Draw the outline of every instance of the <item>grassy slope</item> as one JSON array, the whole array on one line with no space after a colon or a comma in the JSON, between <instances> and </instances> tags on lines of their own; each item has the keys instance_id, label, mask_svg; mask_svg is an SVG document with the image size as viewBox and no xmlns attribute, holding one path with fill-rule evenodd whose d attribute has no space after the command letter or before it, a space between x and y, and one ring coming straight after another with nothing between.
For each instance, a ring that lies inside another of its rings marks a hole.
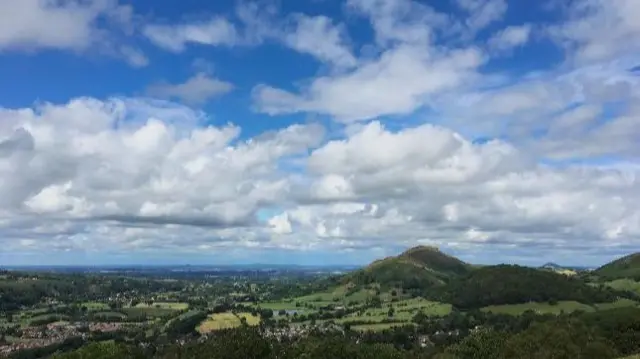
<instances>
[{"instance_id":1,"label":"grassy slope","mask_svg":"<svg viewBox=\"0 0 640 359\"><path fill-rule=\"evenodd\" d=\"M536 302L519 304L500 305L488 306L481 309L483 311L503 314L516 315L520 315L529 310L531 310L539 314L552 314L569 313L577 311L592 312L617 308L630 307L636 307L640 303L627 299L622 299L611 303L598 303L593 305L589 305L573 301L561 301L554 305L546 303L540 303Z\"/></svg>"},{"instance_id":2,"label":"grassy slope","mask_svg":"<svg viewBox=\"0 0 640 359\"><path fill-rule=\"evenodd\" d=\"M469 265L432 247L421 246L410 249L396 257L390 257L376 261L367 267L346 276L347 281L351 281L357 284L377 283L387 288L395 286L428 288L445 284L449 279L469 273L472 269Z\"/></svg>"},{"instance_id":3,"label":"grassy slope","mask_svg":"<svg viewBox=\"0 0 640 359\"><path fill-rule=\"evenodd\" d=\"M610 279L631 278L640 279L640 253L635 253L630 255L617 259L597 269L594 273L604 278Z\"/></svg>"}]
</instances>

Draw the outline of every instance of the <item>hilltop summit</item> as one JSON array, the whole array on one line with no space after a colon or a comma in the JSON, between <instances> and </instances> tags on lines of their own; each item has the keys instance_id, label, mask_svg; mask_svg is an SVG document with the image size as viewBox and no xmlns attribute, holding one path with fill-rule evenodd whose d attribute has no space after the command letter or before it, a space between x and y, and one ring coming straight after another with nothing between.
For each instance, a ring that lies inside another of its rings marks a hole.
<instances>
[{"instance_id":1,"label":"hilltop summit","mask_svg":"<svg viewBox=\"0 0 640 359\"><path fill-rule=\"evenodd\" d=\"M441 251L439 248L430 246L418 246L409 249L399 255L378 260L361 270L354 273L350 276L351 280L361 283L378 283L383 286L418 287L422 288L435 286L444 284L453 278L467 274L471 269L470 265Z\"/></svg>"}]
</instances>

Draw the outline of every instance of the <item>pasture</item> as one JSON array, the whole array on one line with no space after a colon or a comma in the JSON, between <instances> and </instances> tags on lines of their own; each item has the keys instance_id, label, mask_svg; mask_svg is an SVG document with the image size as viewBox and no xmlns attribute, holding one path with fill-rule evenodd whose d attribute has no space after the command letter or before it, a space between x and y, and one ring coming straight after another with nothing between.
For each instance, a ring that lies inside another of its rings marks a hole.
<instances>
[{"instance_id":1,"label":"pasture","mask_svg":"<svg viewBox=\"0 0 640 359\"><path fill-rule=\"evenodd\" d=\"M362 332L371 331L381 331L397 327L402 327L408 325L413 325L411 326L415 325L411 323L378 323L376 324L371 324L355 325L350 328L353 330Z\"/></svg>"},{"instance_id":2,"label":"pasture","mask_svg":"<svg viewBox=\"0 0 640 359\"><path fill-rule=\"evenodd\" d=\"M92 319L97 320L103 320L107 321L115 319L123 319L127 317L125 314L118 312L104 311L100 311L102 312L94 312L92 315Z\"/></svg>"},{"instance_id":3,"label":"pasture","mask_svg":"<svg viewBox=\"0 0 640 359\"><path fill-rule=\"evenodd\" d=\"M529 310L533 311L538 314L553 314L557 315L563 313L569 313L581 310L581 311L590 312L596 311L594 307L574 301L561 301L554 305L547 303L543 303L535 302L519 304L497 305L485 307L480 310L497 314L520 315Z\"/></svg>"},{"instance_id":4,"label":"pasture","mask_svg":"<svg viewBox=\"0 0 640 359\"><path fill-rule=\"evenodd\" d=\"M617 290L627 291L634 292L640 295L640 282L635 281L631 279L619 279L607 282L606 281L605 285Z\"/></svg>"},{"instance_id":5,"label":"pasture","mask_svg":"<svg viewBox=\"0 0 640 359\"><path fill-rule=\"evenodd\" d=\"M540 303L536 302L520 304L487 306L481 309L482 311L491 312L498 314L520 315L528 310L532 310L538 314L553 314L557 315L563 313L569 313L577 311L592 312L599 310L604 310L623 307L638 306L637 302L627 299L622 299L611 303L600 303L592 305L585 304L574 301L561 301L554 305L547 303Z\"/></svg>"},{"instance_id":6,"label":"pasture","mask_svg":"<svg viewBox=\"0 0 640 359\"><path fill-rule=\"evenodd\" d=\"M131 307L127 308L124 308L120 310L124 313L129 317L139 317L144 318L142 317L160 318L172 316L178 313L176 310L163 308L149 307Z\"/></svg>"},{"instance_id":7,"label":"pasture","mask_svg":"<svg viewBox=\"0 0 640 359\"><path fill-rule=\"evenodd\" d=\"M185 310L189 308L189 306L187 303L177 302L154 302L150 304L144 303L139 303L134 307L137 308L157 308L162 309L181 310Z\"/></svg>"},{"instance_id":8,"label":"pasture","mask_svg":"<svg viewBox=\"0 0 640 359\"><path fill-rule=\"evenodd\" d=\"M86 307L88 311L107 311L110 309L109 305L105 303L92 301L93 302L85 302L81 304L82 307Z\"/></svg>"}]
</instances>

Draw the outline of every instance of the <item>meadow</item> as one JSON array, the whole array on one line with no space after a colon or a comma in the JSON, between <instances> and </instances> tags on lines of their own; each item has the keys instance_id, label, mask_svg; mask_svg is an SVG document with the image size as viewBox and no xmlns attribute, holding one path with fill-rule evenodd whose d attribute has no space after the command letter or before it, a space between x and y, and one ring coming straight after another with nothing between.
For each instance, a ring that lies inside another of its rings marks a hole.
<instances>
[{"instance_id":1,"label":"meadow","mask_svg":"<svg viewBox=\"0 0 640 359\"><path fill-rule=\"evenodd\" d=\"M189 306L187 303L177 302L154 302L151 304L143 303L139 303L134 307L137 308L158 308L162 309L181 310L185 310L189 308Z\"/></svg>"},{"instance_id":2,"label":"meadow","mask_svg":"<svg viewBox=\"0 0 640 359\"><path fill-rule=\"evenodd\" d=\"M563 313L569 313L577 311L592 312L599 310L603 310L623 307L638 306L637 302L627 299L622 299L612 303L602 303L591 305L584 304L574 301L561 301L554 305L547 303L532 302L530 303L505 305L498 305L485 307L480 310L499 314L520 315L529 310L531 310L538 314L553 314L557 315Z\"/></svg>"},{"instance_id":3,"label":"meadow","mask_svg":"<svg viewBox=\"0 0 640 359\"><path fill-rule=\"evenodd\" d=\"M604 284L616 290L621 290L634 292L640 295L640 282L635 281L631 279L619 279L607 282Z\"/></svg>"},{"instance_id":4,"label":"meadow","mask_svg":"<svg viewBox=\"0 0 640 359\"><path fill-rule=\"evenodd\" d=\"M379 323L375 324L367 324L350 326L352 330L364 332L365 331L381 331L396 327L401 327L407 325L415 325L412 323Z\"/></svg>"}]
</instances>

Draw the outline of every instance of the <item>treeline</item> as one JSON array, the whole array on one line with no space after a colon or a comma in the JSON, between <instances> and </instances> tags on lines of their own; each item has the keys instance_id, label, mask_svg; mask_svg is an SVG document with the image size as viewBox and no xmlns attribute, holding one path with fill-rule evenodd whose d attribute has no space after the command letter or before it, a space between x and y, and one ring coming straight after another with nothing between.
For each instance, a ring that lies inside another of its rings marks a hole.
<instances>
[{"instance_id":1,"label":"treeline","mask_svg":"<svg viewBox=\"0 0 640 359\"><path fill-rule=\"evenodd\" d=\"M138 295L180 290L184 286L179 282L159 281L142 278L131 278L107 276L69 274L49 274L7 273L0 281L0 313L9 313L17 311L21 308L36 305L48 299L68 303L95 300L103 300L109 297L124 293L130 293L134 292Z\"/></svg>"},{"instance_id":2,"label":"treeline","mask_svg":"<svg viewBox=\"0 0 640 359\"><path fill-rule=\"evenodd\" d=\"M430 291L425 295L440 301L453 304L456 308L465 309L478 308L491 305L512 304L532 302L546 302L553 303L563 300L572 300L587 304L614 301L620 297L632 297L631 293L620 292L601 286L596 287L589 285L581 279L540 270L512 265L500 265L481 268L462 278L453 281L447 285Z\"/></svg>"}]
</instances>

